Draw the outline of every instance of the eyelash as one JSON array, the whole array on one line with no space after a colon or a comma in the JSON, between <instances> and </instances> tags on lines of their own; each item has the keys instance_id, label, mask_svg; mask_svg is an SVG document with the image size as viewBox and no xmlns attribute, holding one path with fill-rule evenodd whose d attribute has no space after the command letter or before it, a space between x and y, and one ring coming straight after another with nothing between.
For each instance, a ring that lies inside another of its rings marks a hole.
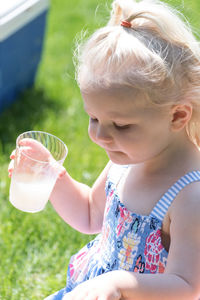
<instances>
[{"instance_id":1,"label":"eyelash","mask_svg":"<svg viewBox=\"0 0 200 300\"><path fill-rule=\"evenodd\" d=\"M131 126L127 124L128 125L117 125L115 122L114 125L117 130L124 130L129 128Z\"/></svg>"},{"instance_id":2,"label":"eyelash","mask_svg":"<svg viewBox=\"0 0 200 300\"><path fill-rule=\"evenodd\" d=\"M118 130L124 130L129 128L131 126L129 124L125 125L119 125L115 123L113 123L114 127ZM95 118L90 117L90 121L93 122L97 122L99 121Z\"/></svg>"}]
</instances>

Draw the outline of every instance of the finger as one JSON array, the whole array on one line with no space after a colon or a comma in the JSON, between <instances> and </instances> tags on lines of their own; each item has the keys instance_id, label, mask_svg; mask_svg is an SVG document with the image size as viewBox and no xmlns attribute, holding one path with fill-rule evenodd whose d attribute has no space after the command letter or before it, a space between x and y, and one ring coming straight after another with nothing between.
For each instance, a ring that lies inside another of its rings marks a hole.
<instances>
[{"instance_id":1,"label":"finger","mask_svg":"<svg viewBox=\"0 0 200 300\"><path fill-rule=\"evenodd\" d=\"M58 177L61 178L66 174L66 169L62 166L61 165L61 169L59 174Z\"/></svg>"},{"instance_id":2,"label":"finger","mask_svg":"<svg viewBox=\"0 0 200 300\"><path fill-rule=\"evenodd\" d=\"M38 155L46 155L48 159L52 156L49 150L40 142L36 140L30 138L26 138L19 141L19 143L20 149L26 147L30 149L31 149L32 153L34 153Z\"/></svg>"},{"instance_id":3,"label":"finger","mask_svg":"<svg viewBox=\"0 0 200 300\"><path fill-rule=\"evenodd\" d=\"M20 140L18 144L21 146L29 146L35 143L40 143L38 141L32 138L24 138Z\"/></svg>"},{"instance_id":4,"label":"finger","mask_svg":"<svg viewBox=\"0 0 200 300\"><path fill-rule=\"evenodd\" d=\"M18 144L19 144L19 146L37 147L36 148L39 146L41 147L41 144L44 148L44 145L40 142L32 138L25 138L21 140L20 140Z\"/></svg>"},{"instance_id":5,"label":"finger","mask_svg":"<svg viewBox=\"0 0 200 300\"><path fill-rule=\"evenodd\" d=\"M13 150L10 156L10 159L14 159L15 157L16 150Z\"/></svg>"},{"instance_id":6,"label":"finger","mask_svg":"<svg viewBox=\"0 0 200 300\"><path fill-rule=\"evenodd\" d=\"M32 155L30 154L35 153L35 150L32 148L28 146L24 146L20 147L20 149L18 151L19 154Z\"/></svg>"}]
</instances>

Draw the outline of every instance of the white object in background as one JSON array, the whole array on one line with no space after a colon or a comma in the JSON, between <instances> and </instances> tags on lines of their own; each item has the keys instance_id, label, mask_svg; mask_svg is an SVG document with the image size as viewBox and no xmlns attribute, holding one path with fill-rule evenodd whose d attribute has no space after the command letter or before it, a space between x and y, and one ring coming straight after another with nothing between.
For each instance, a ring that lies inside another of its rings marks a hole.
<instances>
[{"instance_id":1,"label":"white object in background","mask_svg":"<svg viewBox=\"0 0 200 300\"><path fill-rule=\"evenodd\" d=\"M4 2L0 3L0 41L4 40L5 39L17 31L32 20L34 19L44 11L46 11L49 7L49 0L15 0L15 2L12 1L14 0L4 0Z\"/></svg>"}]
</instances>

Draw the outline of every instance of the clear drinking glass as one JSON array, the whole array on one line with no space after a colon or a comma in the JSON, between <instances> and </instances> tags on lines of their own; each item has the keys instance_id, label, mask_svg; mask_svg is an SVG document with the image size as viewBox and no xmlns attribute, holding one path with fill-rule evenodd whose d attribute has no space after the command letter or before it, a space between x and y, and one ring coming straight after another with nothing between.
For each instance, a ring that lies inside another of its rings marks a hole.
<instances>
[{"instance_id":1,"label":"clear drinking glass","mask_svg":"<svg viewBox=\"0 0 200 300\"><path fill-rule=\"evenodd\" d=\"M39 131L28 131L18 136L16 143L16 150L14 162L14 168L11 179L10 192L9 199L13 206L22 211L35 213L43 210L49 198L59 174L62 165L67 155L68 150L65 144L57 137L48 133ZM19 145L22 140L28 143L25 145Z\"/></svg>"}]
</instances>

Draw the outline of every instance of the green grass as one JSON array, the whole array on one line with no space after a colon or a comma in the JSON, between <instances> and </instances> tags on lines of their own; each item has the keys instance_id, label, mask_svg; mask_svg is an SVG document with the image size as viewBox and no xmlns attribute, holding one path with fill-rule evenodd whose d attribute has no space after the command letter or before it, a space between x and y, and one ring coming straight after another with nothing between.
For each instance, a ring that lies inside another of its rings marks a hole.
<instances>
[{"instance_id":1,"label":"green grass","mask_svg":"<svg viewBox=\"0 0 200 300\"><path fill-rule=\"evenodd\" d=\"M10 179L7 175L7 169L9 161L9 155L15 147L15 141L18 134L28 130L41 130L49 132L61 138L68 145L69 154L64 164L71 175L76 179L91 185L108 160L103 150L99 148L90 141L87 134L87 117L83 111L82 102L79 90L74 79L74 71L72 56L76 34L87 28L89 32L107 22L108 14L104 5L110 3L102 0L98 3L92 0L52 0L49 14L46 38L43 56L34 87L21 95L18 100L0 116L0 163L1 167L0 180L0 300L22 300L41 299L53 292L65 286L67 266L70 256L93 237L80 234L64 223L48 203L44 211L36 214L29 214L16 210L8 201ZM199 0L186 0L184 10L194 26L198 28L200 4ZM182 1L168 1L180 8ZM100 7L95 15L97 3Z\"/></svg>"}]
</instances>

